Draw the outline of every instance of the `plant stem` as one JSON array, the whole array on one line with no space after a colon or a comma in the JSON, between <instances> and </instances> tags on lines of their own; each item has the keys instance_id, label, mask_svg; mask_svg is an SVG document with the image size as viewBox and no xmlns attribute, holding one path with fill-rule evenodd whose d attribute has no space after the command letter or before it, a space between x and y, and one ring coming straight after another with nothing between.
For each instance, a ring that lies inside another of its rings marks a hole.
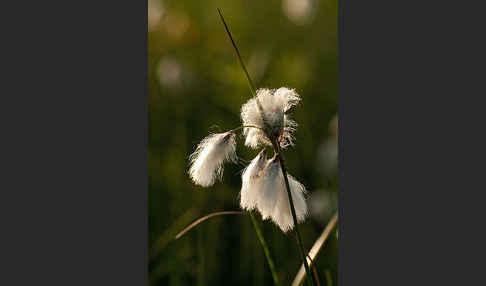
<instances>
[{"instance_id":1,"label":"plant stem","mask_svg":"<svg viewBox=\"0 0 486 286\"><path fill-rule=\"evenodd\" d=\"M279 143L273 144L276 149L275 152L276 152L279 160L285 183L286 188L288 195L291 211L292 216L293 218L295 231L297 235L298 243L301 255L302 260L304 265L307 277L307 281L311 286L315 285L314 277L310 272L302 242L302 239L298 227L298 223L296 215L290 188L286 169L283 157L280 151Z\"/></svg>"},{"instance_id":2,"label":"plant stem","mask_svg":"<svg viewBox=\"0 0 486 286\"><path fill-rule=\"evenodd\" d=\"M320 236L315 242L308 254L309 259L309 263L313 266L315 259L316 261L317 256L327 240L331 234L333 229L336 227L338 220L338 212L330 220ZM304 276L304 270L302 266L298 272L291 286L299 286ZM326 273L326 280L328 280L328 276Z\"/></svg>"},{"instance_id":3,"label":"plant stem","mask_svg":"<svg viewBox=\"0 0 486 286\"><path fill-rule=\"evenodd\" d=\"M243 214L243 211L224 211L220 212L215 212L200 218L191 224L175 236L175 239L178 239L187 232L202 222L212 217L222 215L239 214Z\"/></svg>"},{"instance_id":4,"label":"plant stem","mask_svg":"<svg viewBox=\"0 0 486 286\"><path fill-rule=\"evenodd\" d=\"M219 8L217 8L219 14L228 35L235 50L241 66L244 71L248 81L253 96L256 96L255 89L255 88L247 70L244 64L238 49L235 43L227 25L225 21Z\"/></svg>"},{"instance_id":5,"label":"plant stem","mask_svg":"<svg viewBox=\"0 0 486 286\"><path fill-rule=\"evenodd\" d=\"M270 255L270 254L269 250L265 241L261 230L255 217L252 210L251 212L250 210L249 214L254 228L260 243L264 251L266 259L269 265L273 280L275 285L279 285L278 277L276 272L274 263Z\"/></svg>"},{"instance_id":6,"label":"plant stem","mask_svg":"<svg viewBox=\"0 0 486 286\"><path fill-rule=\"evenodd\" d=\"M264 124L264 129L269 130L268 126L268 122L266 121L266 117L264 116L264 112L263 108L259 99L256 95L256 90L252 80L251 80L250 76L242 59L238 48L229 30L228 26L225 21L219 8L218 7L218 12L225 28L228 35L233 46L240 64L246 76L247 80L249 84L250 90L252 94L256 99L257 106L260 112L260 115Z\"/></svg>"},{"instance_id":7,"label":"plant stem","mask_svg":"<svg viewBox=\"0 0 486 286\"><path fill-rule=\"evenodd\" d=\"M266 127L267 123L265 119L263 109L259 100L256 94L256 90L247 70L245 65L242 59L238 49L221 12L218 7L218 12L228 35L233 46L240 64L246 76L252 94L256 99L257 104L265 127ZM269 250L267 246L260 228L255 217L254 216L252 211L249 212L255 230L258 238L264 250L265 256L272 274L272 277L275 285L279 285L278 277L275 268L273 261L271 258ZM240 127L241 128L252 127L264 130L268 128L262 128L257 126L249 125Z\"/></svg>"},{"instance_id":8,"label":"plant stem","mask_svg":"<svg viewBox=\"0 0 486 286\"><path fill-rule=\"evenodd\" d=\"M298 237L299 246L302 260L305 266L307 277L308 277L307 282L312 286L315 284L313 280L314 278L311 274L308 266L305 253L302 244L300 233L298 230L298 228L294 205L292 199L286 171L284 163L283 158L280 153L280 148L278 142L272 142L274 149L275 153L278 154L281 168L284 176L286 188L288 193L290 205L295 227L296 232ZM256 99L256 102L261 115L265 130L269 130L264 111L259 99L256 95L255 88L247 70L242 59L238 49L221 12L218 7L218 12L228 35L235 50L237 57L242 68L245 74L249 84L250 89L253 95Z\"/></svg>"}]
</instances>

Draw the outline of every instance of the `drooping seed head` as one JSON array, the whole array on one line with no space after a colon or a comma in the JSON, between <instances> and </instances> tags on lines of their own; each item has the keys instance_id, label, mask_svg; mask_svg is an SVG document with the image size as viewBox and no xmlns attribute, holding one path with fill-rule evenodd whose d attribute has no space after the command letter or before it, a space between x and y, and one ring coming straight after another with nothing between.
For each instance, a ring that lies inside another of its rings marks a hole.
<instances>
[{"instance_id":1,"label":"drooping seed head","mask_svg":"<svg viewBox=\"0 0 486 286\"><path fill-rule=\"evenodd\" d=\"M293 217L292 217L288 195L287 189L279 189L277 203L275 208L271 216L273 222L278 225L283 232L286 232L294 228L294 224ZM305 198L306 191L304 186L300 183L293 177L290 175L288 175L289 184L297 220L299 223L304 221L307 214L307 206Z\"/></svg>"},{"instance_id":2,"label":"drooping seed head","mask_svg":"<svg viewBox=\"0 0 486 286\"><path fill-rule=\"evenodd\" d=\"M254 158L248 166L243 172L242 177L242 186L240 194L240 205L243 209L250 210L256 208L257 204L261 191L261 182L262 184L263 171L267 161L266 150L264 149Z\"/></svg>"},{"instance_id":3,"label":"drooping seed head","mask_svg":"<svg viewBox=\"0 0 486 286\"><path fill-rule=\"evenodd\" d=\"M257 204L258 211L261 213L263 219L269 219L273 213L278 200L279 189L285 186L281 184L283 183L283 179L278 162L276 158L269 160L264 170L262 179L260 187L260 195Z\"/></svg>"},{"instance_id":4,"label":"drooping seed head","mask_svg":"<svg viewBox=\"0 0 486 286\"><path fill-rule=\"evenodd\" d=\"M244 178L243 187L253 186L251 200L252 204L245 202L248 205L254 208L255 206L253 202L256 200L256 207L261 214L263 219L271 219L284 233L294 228L294 222L291 212L290 205L283 175L277 158L273 158L265 164L263 171L259 171L258 177L254 178L248 176ZM289 174L288 176L289 184L297 219L299 223L304 221L308 211L305 196L306 192L305 187ZM253 160L251 166L255 161L255 167L258 157ZM242 189L242 199L243 197L243 188Z\"/></svg>"},{"instance_id":5,"label":"drooping seed head","mask_svg":"<svg viewBox=\"0 0 486 286\"><path fill-rule=\"evenodd\" d=\"M195 184L205 187L213 185L216 179L222 179L223 169L223 163L227 161L236 161L236 148L235 133L231 131L224 133L212 134L202 140L197 147L194 153L190 155L190 168L188 173Z\"/></svg>"}]
</instances>

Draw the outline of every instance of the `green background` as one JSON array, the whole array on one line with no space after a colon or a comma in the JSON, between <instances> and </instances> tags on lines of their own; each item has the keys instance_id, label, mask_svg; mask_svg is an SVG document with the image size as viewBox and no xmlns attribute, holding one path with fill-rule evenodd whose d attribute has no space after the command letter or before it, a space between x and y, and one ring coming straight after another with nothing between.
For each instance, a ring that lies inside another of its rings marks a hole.
<instances>
[{"instance_id":1,"label":"green background","mask_svg":"<svg viewBox=\"0 0 486 286\"><path fill-rule=\"evenodd\" d=\"M208 188L196 187L187 176L188 158L200 140L212 132L221 132L241 125L239 113L241 107L251 96L248 85L216 10L221 9L251 75L257 87L277 88L283 86L295 88L302 98L301 104L294 109L293 117L299 125L296 134L296 145L284 152L289 173L306 186L309 192L309 203L312 213L300 227L305 247L309 250L337 208L337 195L338 183L333 150L337 144L336 131L332 121L338 111L338 65L337 0L314 1L306 0L264 1L173 1L149 0L148 64L149 126L149 188L148 192L149 240L149 276L151 285L272 285L272 277L248 215L231 215L215 217L202 223L178 240L173 240L176 234L199 217L218 211L239 210L238 195L241 185L241 170L259 152L243 146L243 137L238 137L237 153L240 159L238 164L226 164L223 180ZM301 264L298 248L292 234L285 234L271 222L263 222L258 214L258 218L276 265L281 285L290 285ZM334 230L315 263L321 285L337 285L337 235Z\"/></svg>"}]
</instances>

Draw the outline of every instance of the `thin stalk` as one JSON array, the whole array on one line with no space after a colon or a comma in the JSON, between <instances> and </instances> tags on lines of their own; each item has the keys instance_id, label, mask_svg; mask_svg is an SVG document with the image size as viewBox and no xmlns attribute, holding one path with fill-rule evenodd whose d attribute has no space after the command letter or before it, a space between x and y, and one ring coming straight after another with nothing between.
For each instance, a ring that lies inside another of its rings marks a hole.
<instances>
[{"instance_id":1,"label":"thin stalk","mask_svg":"<svg viewBox=\"0 0 486 286\"><path fill-rule=\"evenodd\" d=\"M183 230L175 236L175 239L178 239L187 232L199 224L208 219L212 217L221 215L238 214L243 214L243 211L224 211L220 212L215 212L200 218L188 226Z\"/></svg>"},{"instance_id":2,"label":"thin stalk","mask_svg":"<svg viewBox=\"0 0 486 286\"><path fill-rule=\"evenodd\" d=\"M252 95L256 98L256 102L266 130L268 130L268 124L264 115L264 111L260 101L258 97L256 95L256 90L252 80L251 79L249 74L243 61L238 48L226 23L219 8L217 8L218 12L228 35L233 46L240 64L246 76Z\"/></svg>"},{"instance_id":3,"label":"thin stalk","mask_svg":"<svg viewBox=\"0 0 486 286\"><path fill-rule=\"evenodd\" d=\"M269 265L273 280L275 285L280 285L277 274L276 272L274 263L270 255L270 253L264 238L262 232L254 215L252 211L250 211L249 214L254 228L260 243L264 251L266 259Z\"/></svg>"},{"instance_id":4,"label":"thin stalk","mask_svg":"<svg viewBox=\"0 0 486 286\"><path fill-rule=\"evenodd\" d=\"M288 195L291 212L293 218L295 231L297 235L298 243L301 255L302 260L304 265L307 277L307 280L310 285L315 285L314 277L311 273L308 265L305 252L303 246L302 240L298 226L298 223L295 211L295 209L288 180L287 172L285 166L284 160L280 150L279 143L273 145L277 149L275 151L277 154L284 179L286 188Z\"/></svg>"},{"instance_id":5,"label":"thin stalk","mask_svg":"<svg viewBox=\"0 0 486 286\"><path fill-rule=\"evenodd\" d=\"M254 97L255 95L256 97L255 88L247 70L244 64L238 49L235 43L227 25L225 21L219 8L217 8L219 14L228 35L235 50L241 66L244 71L248 81L250 88L251 91Z\"/></svg>"},{"instance_id":6,"label":"thin stalk","mask_svg":"<svg viewBox=\"0 0 486 286\"><path fill-rule=\"evenodd\" d=\"M293 217L295 228L298 238L299 246L303 263L304 263L307 276L308 279L306 280L311 286L315 286L314 278L309 269L307 262L305 253L303 248L302 243L301 237L298 228L294 205L292 199L286 171L284 163L283 158L280 153L279 143L275 142L272 142L274 148L275 154L278 154L279 158L280 165L284 176L286 188L288 193L291 208L291 212ZM218 7L218 12L228 35L235 50L237 57L242 68L245 74L249 84L251 92L256 99L257 104L264 124L265 130L269 130L264 111L258 97L256 95L255 88L247 70L242 59L238 49L221 12Z\"/></svg>"},{"instance_id":7,"label":"thin stalk","mask_svg":"<svg viewBox=\"0 0 486 286\"><path fill-rule=\"evenodd\" d=\"M312 267L314 261L316 260L317 256L327 240L330 236L333 230L336 226L338 222L338 214L336 213L330 220L320 236L315 242L308 254L308 260ZM302 266L293 281L292 286L299 286L304 277L304 270ZM326 279L327 281L327 274Z\"/></svg>"},{"instance_id":8,"label":"thin stalk","mask_svg":"<svg viewBox=\"0 0 486 286\"><path fill-rule=\"evenodd\" d=\"M280 286L274 263L270 255L270 252L267 245L265 241L261 230L253 213L254 212L249 212L250 217L252 221L253 225L260 243L264 251L265 256L270 268L273 280L275 285ZM202 217L195 221L175 236L175 239L178 239L193 228L201 223L206 220L212 217L222 215L239 214L243 214L243 211L225 211L221 212L212 213L203 217Z\"/></svg>"},{"instance_id":9,"label":"thin stalk","mask_svg":"<svg viewBox=\"0 0 486 286\"><path fill-rule=\"evenodd\" d=\"M319 276L314 263L312 257L310 256L308 251L304 249L306 253L306 257L310 260L309 263L309 265L313 272L317 286L320 286L319 277ZM297 240L296 236L293 236L292 234L292 238L296 241L294 242L298 243Z\"/></svg>"}]
</instances>

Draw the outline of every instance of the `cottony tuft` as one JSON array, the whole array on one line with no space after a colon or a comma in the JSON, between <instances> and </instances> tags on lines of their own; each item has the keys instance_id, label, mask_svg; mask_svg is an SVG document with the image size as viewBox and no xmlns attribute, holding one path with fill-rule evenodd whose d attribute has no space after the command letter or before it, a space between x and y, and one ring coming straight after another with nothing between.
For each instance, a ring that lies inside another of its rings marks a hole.
<instances>
[{"instance_id":1,"label":"cottony tuft","mask_svg":"<svg viewBox=\"0 0 486 286\"><path fill-rule=\"evenodd\" d=\"M262 129L248 128L243 129L246 137L245 145L252 148L256 148L261 145L272 145L272 140L277 140L283 149L294 144L294 139L293 134L297 127L297 123L291 119L287 113L292 107L298 104L301 99L294 89L282 87L278 89L258 89L256 96L243 105L241 109L241 118L244 126L253 125ZM260 102L263 115L260 111L259 104Z\"/></svg>"},{"instance_id":2,"label":"cottony tuft","mask_svg":"<svg viewBox=\"0 0 486 286\"><path fill-rule=\"evenodd\" d=\"M267 163L266 151L264 148L251 162L244 170L242 176L242 186L240 194L240 205L243 209L248 210L252 210L257 207L257 202L261 193L261 185L263 174L263 170Z\"/></svg>"},{"instance_id":3,"label":"cottony tuft","mask_svg":"<svg viewBox=\"0 0 486 286\"><path fill-rule=\"evenodd\" d=\"M221 181L223 170L223 163L226 161L236 162L236 148L235 133L231 131L228 132L210 135L203 139L197 147L195 152L190 155L190 165L189 174L194 183L206 187L213 185L216 179L220 179Z\"/></svg>"}]
</instances>

